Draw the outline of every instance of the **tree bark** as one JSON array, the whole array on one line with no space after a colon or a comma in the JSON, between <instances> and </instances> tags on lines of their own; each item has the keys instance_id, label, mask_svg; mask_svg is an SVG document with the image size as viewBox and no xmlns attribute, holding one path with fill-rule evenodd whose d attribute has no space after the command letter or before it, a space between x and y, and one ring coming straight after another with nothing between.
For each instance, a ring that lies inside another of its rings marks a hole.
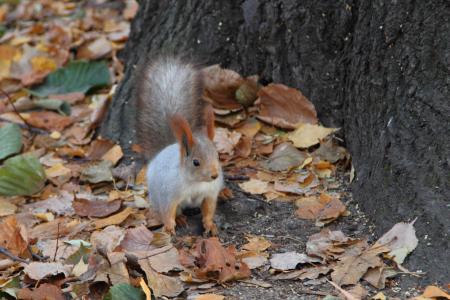
<instances>
[{"instance_id":1,"label":"tree bark","mask_svg":"<svg viewBox=\"0 0 450 300\"><path fill-rule=\"evenodd\" d=\"M133 87L133 70L145 53L155 55L167 52L193 56L206 64L220 63L245 75L260 74L265 82L279 82L298 88L315 104L320 119L325 125L341 127L346 144L352 155L357 177L352 186L355 198L377 226L377 233L381 234L397 222L418 219L415 224L420 242L406 265L412 270L419 269L427 271L425 282L449 279L450 243L450 160L449 155L450 99L450 2L445 0L427 1L403 0L390 1L376 0L307 0L303 1L289 0L181 1L171 0L163 1L149 0L140 2L141 7L132 25L130 39L121 57L126 63L125 77L118 89L101 131L103 135L120 142L128 154L135 135L135 100L130 97Z\"/></svg>"}]
</instances>

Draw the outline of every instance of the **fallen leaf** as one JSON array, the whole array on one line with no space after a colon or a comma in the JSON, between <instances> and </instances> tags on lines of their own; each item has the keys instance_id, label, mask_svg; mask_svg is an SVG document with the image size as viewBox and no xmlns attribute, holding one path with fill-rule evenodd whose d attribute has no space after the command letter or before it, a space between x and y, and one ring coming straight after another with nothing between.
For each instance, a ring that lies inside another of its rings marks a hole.
<instances>
[{"instance_id":1,"label":"fallen leaf","mask_svg":"<svg viewBox=\"0 0 450 300\"><path fill-rule=\"evenodd\" d=\"M77 59L95 60L104 57L112 53L112 47L111 42L104 37L99 38L88 42L80 46L77 51Z\"/></svg>"},{"instance_id":2,"label":"fallen leaf","mask_svg":"<svg viewBox=\"0 0 450 300\"><path fill-rule=\"evenodd\" d=\"M1 237L0 242L0 246L5 248L14 255L19 256L23 254L27 248L28 244L28 238L26 230L24 226L18 222L15 216L9 216L1 220L0 227L0 235Z\"/></svg>"},{"instance_id":3,"label":"fallen leaf","mask_svg":"<svg viewBox=\"0 0 450 300\"><path fill-rule=\"evenodd\" d=\"M277 145L273 152L270 156L268 160L263 163L262 166L267 169L273 171L286 171L299 166L303 163L308 156L305 152L301 152L290 143L284 143Z\"/></svg>"},{"instance_id":4,"label":"fallen leaf","mask_svg":"<svg viewBox=\"0 0 450 300\"><path fill-rule=\"evenodd\" d=\"M28 204L24 206L24 209L33 213L44 213L48 211L51 211L59 215L70 216L74 214L74 211L72 207L74 196L70 193L63 190L58 194L47 199Z\"/></svg>"},{"instance_id":5,"label":"fallen leaf","mask_svg":"<svg viewBox=\"0 0 450 300\"><path fill-rule=\"evenodd\" d=\"M61 131L73 123L73 119L67 116L63 116L57 113L50 111L38 111L36 112L31 112L27 118L27 122L32 126L43 129L47 130L56 131Z\"/></svg>"},{"instance_id":6,"label":"fallen leaf","mask_svg":"<svg viewBox=\"0 0 450 300\"><path fill-rule=\"evenodd\" d=\"M385 300L387 299L385 295L384 296L383 292L379 292L370 299L375 300Z\"/></svg>"},{"instance_id":7,"label":"fallen leaf","mask_svg":"<svg viewBox=\"0 0 450 300\"><path fill-rule=\"evenodd\" d=\"M203 69L202 73L204 81L204 93L203 97L209 102L213 104L215 107L223 109L239 109L243 107L236 101L235 94L237 89L239 88L243 81L242 77L237 73L231 70L223 69L218 65L213 65Z\"/></svg>"},{"instance_id":8,"label":"fallen leaf","mask_svg":"<svg viewBox=\"0 0 450 300\"><path fill-rule=\"evenodd\" d=\"M118 225L120 224L131 215L134 211L132 208L128 207L122 211L107 218L103 219L96 220L93 224L96 229L98 229L111 225Z\"/></svg>"},{"instance_id":9,"label":"fallen leaf","mask_svg":"<svg viewBox=\"0 0 450 300\"><path fill-rule=\"evenodd\" d=\"M118 199L113 201L92 201L84 199L75 199L73 202L73 208L76 214L83 217L105 217L112 214L116 212L120 209L122 200Z\"/></svg>"},{"instance_id":10,"label":"fallen leaf","mask_svg":"<svg viewBox=\"0 0 450 300\"><path fill-rule=\"evenodd\" d=\"M121 148L120 145L115 145L110 149L102 156L102 160L107 160L111 162L113 166L116 165L119 160L123 157L123 153Z\"/></svg>"},{"instance_id":11,"label":"fallen leaf","mask_svg":"<svg viewBox=\"0 0 450 300\"><path fill-rule=\"evenodd\" d=\"M163 296L170 297L175 297L182 293L184 289L180 279L177 277L171 277L161 274L157 273L153 268L149 260L138 260L139 264L143 271L145 272L149 286L153 292L154 296L158 298Z\"/></svg>"},{"instance_id":12,"label":"fallen leaf","mask_svg":"<svg viewBox=\"0 0 450 300\"><path fill-rule=\"evenodd\" d=\"M0 139L1 143L0 148L0 161L9 156L17 153L21 150L22 146L22 136L20 128L17 124L7 124L0 128Z\"/></svg>"},{"instance_id":13,"label":"fallen leaf","mask_svg":"<svg viewBox=\"0 0 450 300\"><path fill-rule=\"evenodd\" d=\"M87 181L91 183L97 183L107 181L112 181L113 179L111 168L113 164L109 161L100 161L98 162L92 163L82 170L80 177L80 180L85 181Z\"/></svg>"},{"instance_id":14,"label":"fallen leaf","mask_svg":"<svg viewBox=\"0 0 450 300\"><path fill-rule=\"evenodd\" d=\"M244 190L245 192L253 194L262 194L266 192L270 191L269 185L268 182L263 181L256 179L249 179L251 180L241 183L239 183L240 188Z\"/></svg>"},{"instance_id":15,"label":"fallen leaf","mask_svg":"<svg viewBox=\"0 0 450 300\"><path fill-rule=\"evenodd\" d=\"M320 143L320 147L315 151L314 150L313 155L318 157L322 160L325 160L334 163L345 158L348 154L347 150L345 148L338 146L334 144L332 139L329 139L325 141Z\"/></svg>"},{"instance_id":16,"label":"fallen leaf","mask_svg":"<svg viewBox=\"0 0 450 300\"><path fill-rule=\"evenodd\" d=\"M153 269L154 270L159 273L167 273L171 271L179 271L183 270L183 266L180 264L178 252L176 248L173 247L167 251L162 252L158 254L153 255L146 258Z\"/></svg>"},{"instance_id":17,"label":"fallen leaf","mask_svg":"<svg viewBox=\"0 0 450 300\"><path fill-rule=\"evenodd\" d=\"M208 239L201 239L197 240L193 248L192 252L196 258L198 269L195 270L196 277L201 279L203 278L217 281L218 283L229 281L243 279L250 276L250 271L248 267L245 263L239 262L236 258L236 251L233 245L226 248L223 247L217 238L210 238Z\"/></svg>"},{"instance_id":18,"label":"fallen leaf","mask_svg":"<svg viewBox=\"0 0 450 300\"><path fill-rule=\"evenodd\" d=\"M96 269L96 276L93 281L103 281L108 283L112 283L113 285L123 283L130 283L130 280L128 270L125 264L127 262L127 258L125 257L125 253L121 252L111 252L106 254L106 258L102 256L99 264Z\"/></svg>"},{"instance_id":19,"label":"fallen leaf","mask_svg":"<svg viewBox=\"0 0 450 300\"><path fill-rule=\"evenodd\" d=\"M310 124L317 124L317 113L313 105L298 89L290 88L282 84L276 84L272 83L267 86L260 89L258 93L258 99L255 103L259 110L258 118L266 122L282 128L291 129L295 129L301 124L307 123Z\"/></svg>"},{"instance_id":20,"label":"fallen leaf","mask_svg":"<svg viewBox=\"0 0 450 300\"><path fill-rule=\"evenodd\" d=\"M321 262L321 260L317 258L310 257L304 253L290 252L280 253L273 254L270 260L271 267L278 270L284 270L282 271L296 269L298 264L303 264L317 262Z\"/></svg>"},{"instance_id":21,"label":"fallen leaf","mask_svg":"<svg viewBox=\"0 0 450 300\"><path fill-rule=\"evenodd\" d=\"M249 268L250 269L255 269L263 266L266 265L268 261L267 257L263 255L256 252L248 252L251 254L246 253L245 255L241 256L242 262L244 262Z\"/></svg>"},{"instance_id":22,"label":"fallen leaf","mask_svg":"<svg viewBox=\"0 0 450 300\"><path fill-rule=\"evenodd\" d=\"M376 248L370 248L365 250L360 253L352 255L342 257L334 268L334 270L331 275L332 280L339 286L353 284L357 284L364 275L368 270L370 268L380 267L383 263L379 255L384 252L383 246Z\"/></svg>"},{"instance_id":23,"label":"fallen leaf","mask_svg":"<svg viewBox=\"0 0 450 300\"><path fill-rule=\"evenodd\" d=\"M91 238L90 240L92 244L94 249L101 249L108 253L114 251L121 243L124 239L125 235L125 230L120 227L111 225L105 228L101 231L95 231L91 234Z\"/></svg>"},{"instance_id":24,"label":"fallen leaf","mask_svg":"<svg viewBox=\"0 0 450 300\"><path fill-rule=\"evenodd\" d=\"M327 280L328 282L340 292L340 294L344 296L346 300L361 300L358 298L356 298L350 293L341 288L340 286L333 282ZM323 299L325 300L327 298Z\"/></svg>"},{"instance_id":25,"label":"fallen leaf","mask_svg":"<svg viewBox=\"0 0 450 300\"><path fill-rule=\"evenodd\" d=\"M333 259L339 256L344 251L343 247L353 241L346 236L340 231L332 231L326 228L316 234L311 235L308 240L306 246L306 251L308 255L320 257L326 260L329 259Z\"/></svg>"},{"instance_id":26,"label":"fallen leaf","mask_svg":"<svg viewBox=\"0 0 450 300\"><path fill-rule=\"evenodd\" d=\"M40 191L44 186L46 179L44 170L38 159L31 155L24 154L26 155L17 155L6 160L0 168L0 195L12 196L21 195L32 195Z\"/></svg>"},{"instance_id":27,"label":"fallen leaf","mask_svg":"<svg viewBox=\"0 0 450 300\"><path fill-rule=\"evenodd\" d=\"M308 148L319 143L319 142L330 134L336 132L339 128L326 128L319 125L306 124L302 124L293 132L288 135L289 140L293 142L294 146L298 148Z\"/></svg>"},{"instance_id":28,"label":"fallen leaf","mask_svg":"<svg viewBox=\"0 0 450 300\"><path fill-rule=\"evenodd\" d=\"M2 217L14 214L16 212L17 208L17 206L12 203L8 200L0 197L0 217Z\"/></svg>"},{"instance_id":29,"label":"fallen leaf","mask_svg":"<svg viewBox=\"0 0 450 300\"><path fill-rule=\"evenodd\" d=\"M334 220L343 214L346 210L345 205L337 198L327 194L323 193L318 197L314 196L306 197L301 198L296 200L296 205L298 208L296 212L297 216L303 219L308 219L317 220L323 222L328 223Z\"/></svg>"},{"instance_id":30,"label":"fallen leaf","mask_svg":"<svg viewBox=\"0 0 450 300\"><path fill-rule=\"evenodd\" d=\"M132 300L142 300L146 297L143 291L126 283L120 283L112 286L108 292L104 299L107 300L125 300L123 299Z\"/></svg>"},{"instance_id":31,"label":"fallen leaf","mask_svg":"<svg viewBox=\"0 0 450 300\"><path fill-rule=\"evenodd\" d=\"M430 298L443 298L450 299L450 295L448 293L441 289L435 286L431 285L429 287L428 285L422 295L423 297Z\"/></svg>"},{"instance_id":32,"label":"fallen leaf","mask_svg":"<svg viewBox=\"0 0 450 300\"><path fill-rule=\"evenodd\" d=\"M386 233L377 241L375 245L384 245L390 249L389 256L393 257L394 261L399 264L402 264L407 255L413 251L418 245L418 240L416 236L414 227L415 219L411 223L407 223L401 222L396 224Z\"/></svg>"},{"instance_id":33,"label":"fallen leaf","mask_svg":"<svg viewBox=\"0 0 450 300\"><path fill-rule=\"evenodd\" d=\"M242 249L249 251L264 251L268 249L271 245L271 242L264 238L265 237L257 236L248 236L246 238L248 242L249 243L242 245Z\"/></svg>"},{"instance_id":34,"label":"fallen leaf","mask_svg":"<svg viewBox=\"0 0 450 300\"><path fill-rule=\"evenodd\" d=\"M20 289L17 293L17 298L20 299L44 300L64 300L65 298L60 288L54 285L46 283L42 283L39 287L32 290L28 288L24 288Z\"/></svg>"},{"instance_id":35,"label":"fallen leaf","mask_svg":"<svg viewBox=\"0 0 450 300\"><path fill-rule=\"evenodd\" d=\"M29 232L29 237L32 239L38 238L41 239L55 239L58 237L60 238L73 235L79 232L85 228L88 222L82 222L79 220L62 217L49 222L44 223L34 226Z\"/></svg>"},{"instance_id":36,"label":"fallen leaf","mask_svg":"<svg viewBox=\"0 0 450 300\"><path fill-rule=\"evenodd\" d=\"M368 282L373 286L378 289L384 289L385 287L385 283L387 278L395 276L398 273L392 268L387 268L383 266L382 267L370 268L366 273L363 278L364 280Z\"/></svg>"},{"instance_id":37,"label":"fallen leaf","mask_svg":"<svg viewBox=\"0 0 450 300\"><path fill-rule=\"evenodd\" d=\"M234 131L240 132L243 135L247 137L252 138L257 134L262 127L261 123L257 120L253 118L248 118L244 124L243 124L238 128Z\"/></svg>"},{"instance_id":38,"label":"fallen leaf","mask_svg":"<svg viewBox=\"0 0 450 300\"><path fill-rule=\"evenodd\" d=\"M234 153L234 149L239 142L241 138L241 134L239 132L233 131L229 131L228 129L219 127L215 131L214 142L219 153L228 154L232 155Z\"/></svg>"},{"instance_id":39,"label":"fallen leaf","mask_svg":"<svg viewBox=\"0 0 450 300\"><path fill-rule=\"evenodd\" d=\"M52 178L56 177L65 176L71 175L71 171L70 169L65 167L62 163L57 163L51 167L45 170L45 171L47 178Z\"/></svg>"},{"instance_id":40,"label":"fallen leaf","mask_svg":"<svg viewBox=\"0 0 450 300\"><path fill-rule=\"evenodd\" d=\"M58 262L32 262L26 265L24 269L24 273L29 277L34 280L41 280L46 277L56 275L62 272L66 276L68 276L71 270L70 266L64 265Z\"/></svg>"},{"instance_id":41,"label":"fallen leaf","mask_svg":"<svg viewBox=\"0 0 450 300\"><path fill-rule=\"evenodd\" d=\"M41 251L43 257L48 257L53 260L55 257L55 261L62 260L66 259L77 251L78 247L64 243L65 239L58 239L58 241L55 239L47 239L45 240L39 239L36 244L37 248Z\"/></svg>"},{"instance_id":42,"label":"fallen leaf","mask_svg":"<svg viewBox=\"0 0 450 300\"><path fill-rule=\"evenodd\" d=\"M106 63L101 61L93 61L89 62L81 61L75 61L70 63L66 66L57 70L49 75L43 84L29 91L33 94L40 97L46 97L53 94L64 94L76 92L81 92L86 93L92 88L106 85L110 83L110 74Z\"/></svg>"}]
</instances>

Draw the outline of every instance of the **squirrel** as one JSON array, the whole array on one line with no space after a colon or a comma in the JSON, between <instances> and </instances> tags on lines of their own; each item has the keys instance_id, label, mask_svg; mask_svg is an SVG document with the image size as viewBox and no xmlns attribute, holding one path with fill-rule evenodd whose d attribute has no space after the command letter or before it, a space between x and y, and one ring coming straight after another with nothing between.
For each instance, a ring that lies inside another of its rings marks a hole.
<instances>
[{"instance_id":1,"label":"squirrel","mask_svg":"<svg viewBox=\"0 0 450 300\"><path fill-rule=\"evenodd\" d=\"M148 194L150 203L162 221L164 230L171 234L175 234L176 219L181 213L181 209L187 207L200 207L205 234L217 235L217 228L213 220L217 204L217 198L223 186L223 175L217 151L213 143L214 135L214 112L211 106L202 99L203 83L201 71L192 64L175 57L162 57L153 61L149 61L138 67L135 95L137 102L137 139L142 148L145 158L150 161L148 165L147 174Z\"/></svg>"}]
</instances>

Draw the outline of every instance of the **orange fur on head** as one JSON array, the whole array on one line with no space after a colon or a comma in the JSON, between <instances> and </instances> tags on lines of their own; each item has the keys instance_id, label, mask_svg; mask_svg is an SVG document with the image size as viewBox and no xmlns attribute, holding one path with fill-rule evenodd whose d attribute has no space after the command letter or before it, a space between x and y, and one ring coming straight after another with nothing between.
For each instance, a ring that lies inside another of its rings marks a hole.
<instances>
[{"instance_id":1,"label":"orange fur on head","mask_svg":"<svg viewBox=\"0 0 450 300\"><path fill-rule=\"evenodd\" d=\"M183 157L189 154L191 150L194 145L194 141L192 132L190 127L186 119L179 114L176 114L171 117L170 121L171 127L175 136L177 140L180 145L181 156Z\"/></svg>"},{"instance_id":2,"label":"orange fur on head","mask_svg":"<svg viewBox=\"0 0 450 300\"><path fill-rule=\"evenodd\" d=\"M207 105L205 108L204 112L205 116L206 130L208 138L212 141L213 141L215 133L215 129L214 124L215 120L214 111L212 107L212 105Z\"/></svg>"}]
</instances>

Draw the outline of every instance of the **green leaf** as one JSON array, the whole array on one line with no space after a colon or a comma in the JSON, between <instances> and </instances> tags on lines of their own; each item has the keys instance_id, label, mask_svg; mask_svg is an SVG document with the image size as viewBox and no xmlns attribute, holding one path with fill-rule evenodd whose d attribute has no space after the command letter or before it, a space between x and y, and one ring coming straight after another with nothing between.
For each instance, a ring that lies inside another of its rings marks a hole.
<instances>
[{"instance_id":1,"label":"green leaf","mask_svg":"<svg viewBox=\"0 0 450 300\"><path fill-rule=\"evenodd\" d=\"M56 111L61 114L68 116L71 114L71 109L70 104L62 100L56 99L41 99L43 100L38 100L33 102L39 107L48 109Z\"/></svg>"},{"instance_id":2,"label":"green leaf","mask_svg":"<svg viewBox=\"0 0 450 300\"><path fill-rule=\"evenodd\" d=\"M12 154L16 154L21 150L22 146L22 137L21 133L20 128L17 124L8 124L0 128L0 160L4 159Z\"/></svg>"},{"instance_id":3,"label":"green leaf","mask_svg":"<svg viewBox=\"0 0 450 300\"><path fill-rule=\"evenodd\" d=\"M141 300L145 299L145 295L142 290L134 287L126 283L120 283L111 287L107 294L104 298L104 300L121 300L125 299L130 300Z\"/></svg>"},{"instance_id":4,"label":"green leaf","mask_svg":"<svg viewBox=\"0 0 450 300\"><path fill-rule=\"evenodd\" d=\"M40 191L44 186L46 180L46 176L43 167L37 158L28 154L23 155L18 155L11 158L7 159L2 167L0 167L0 195L10 196L23 195L32 195Z\"/></svg>"},{"instance_id":5,"label":"green leaf","mask_svg":"<svg viewBox=\"0 0 450 300\"><path fill-rule=\"evenodd\" d=\"M87 93L90 89L107 85L110 83L110 74L106 62L100 61L93 61L89 62L85 61L75 61L70 63L66 67L61 68L50 74L42 85L30 90L30 93L39 97L46 97L50 95L73 93L74 92L80 92Z\"/></svg>"}]
</instances>

